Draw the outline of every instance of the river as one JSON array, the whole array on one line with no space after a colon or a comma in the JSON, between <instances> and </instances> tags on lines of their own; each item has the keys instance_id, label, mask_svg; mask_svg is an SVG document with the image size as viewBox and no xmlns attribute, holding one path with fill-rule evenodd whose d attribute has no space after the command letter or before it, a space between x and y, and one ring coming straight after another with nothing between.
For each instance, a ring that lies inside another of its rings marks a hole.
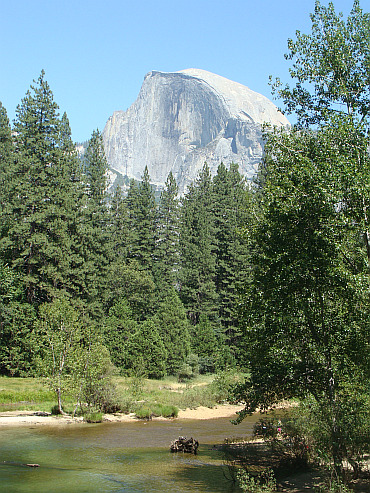
<instances>
[{"instance_id":1,"label":"river","mask_svg":"<svg viewBox=\"0 0 370 493\"><path fill-rule=\"evenodd\" d=\"M91 493L100 492L161 493L166 492L181 493L226 492L235 493L240 491L232 482L225 478L226 468L223 463L222 453L213 446L222 443L226 437L249 437L256 418L251 416L238 426L231 425L229 417L207 420L142 421L129 423L106 423L90 425L67 425L63 427L40 426L36 427L2 428L0 432L1 457L0 462L0 491L10 493ZM170 442L180 436L194 437L200 444L197 456L186 454L170 454L169 449ZM30 463L37 463L41 467L31 468L24 465Z\"/></svg>"}]
</instances>

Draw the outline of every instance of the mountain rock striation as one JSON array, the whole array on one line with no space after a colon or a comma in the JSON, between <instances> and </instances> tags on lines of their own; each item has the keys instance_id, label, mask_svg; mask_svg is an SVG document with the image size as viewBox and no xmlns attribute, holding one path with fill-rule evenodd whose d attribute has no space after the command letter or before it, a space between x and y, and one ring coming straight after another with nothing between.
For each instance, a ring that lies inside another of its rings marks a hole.
<instances>
[{"instance_id":1,"label":"mountain rock striation","mask_svg":"<svg viewBox=\"0 0 370 493\"><path fill-rule=\"evenodd\" d=\"M137 99L127 111L116 111L109 119L103 131L104 146L110 169L128 177L140 180L147 165L152 182L161 188L171 170L179 186L180 193L184 193L191 182L195 180L205 161L209 164L212 175L216 173L218 165L222 162L227 165L233 162L239 164L239 170L249 179L254 176L262 156L263 144L261 125L265 123L278 126L290 125L288 121L270 100L242 85L206 71L197 69L189 69L172 73L153 71L146 75Z\"/></svg>"}]
</instances>

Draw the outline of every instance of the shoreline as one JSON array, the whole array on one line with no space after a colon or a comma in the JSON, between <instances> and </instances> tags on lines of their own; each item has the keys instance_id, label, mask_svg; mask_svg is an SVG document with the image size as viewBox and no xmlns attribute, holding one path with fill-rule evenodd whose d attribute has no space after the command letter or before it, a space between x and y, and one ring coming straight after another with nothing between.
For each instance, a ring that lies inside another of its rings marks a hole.
<instances>
[{"instance_id":1,"label":"shoreline","mask_svg":"<svg viewBox=\"0 0 370 493\"><path fill-rule=\"evenodd\" d=\"M0 427L40 426L50 426L55 427L71 425L88 425L82 417L62 416L51 415L50 413L44 413L32 411L9 411L5 412L0 412ZM241 405L235 405L225 404L216 406L214 408L200 407L192 409L179 410L179 415L175 418L153 417L152 421L170 421L187 419L192 420L204 420L222 418L232 418L236 413L245 407ZM103 423L120 423L139 422L144 420L136 418L135 414L123 414L118 413L114 414L105 414L103 417Z\"/></svg>"}]
</instances>

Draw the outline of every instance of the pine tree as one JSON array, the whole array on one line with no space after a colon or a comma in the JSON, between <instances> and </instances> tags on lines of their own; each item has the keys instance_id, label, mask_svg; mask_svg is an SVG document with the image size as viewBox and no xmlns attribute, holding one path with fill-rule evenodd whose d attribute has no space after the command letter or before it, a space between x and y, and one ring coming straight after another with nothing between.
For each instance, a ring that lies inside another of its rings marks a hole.
<instances>
[{"instance_id":1,"label":"pine tree","mask_svg":"<svg viewBox=\"0 0 370 493\"><path fill-rule=\"evenodd\" d=\"M10 126L6 110L0 101L0 253L3 249L2 245L7 237L11 219L11 212L9 209L9 203L11 195L11 188L14 177L14 158L13 145Z\"/></svg>"},{"instance_id":2,"label":"pine tree","mask_svg":"<svg viewBox=\"0 0 370 493\"><path fill-rule=\"evenodd\" d=\"M63 126L59 117L57 105L54 101L52 93L43 73L27 93L21 104L17 107L15 125L17 158L14 188L12 195L12 205L13 222L9 232L9 247L8 252L12 257L14 267L24 275L28 302L37 305L44 301L50 300L60 293L66 293L71 290L70 265L71 240L68 228L73 220L75 204L72 198L74 186L69 177L69 159L65 149L65 140L61 138Z\"/></svg>"},{"instance_id":3,"label":"pine tree","mask_svg":"<svg viewBox=\"0 0 370 493\"><path fill-rule=\"evenodd\" d=\"M176 292L172 288L159 304L158 310L153 319L165 348L167 353L166 364L166 373L173 375L177 374L181 367L185 362L186 358L190 352L190 343L189 322L187 318L185 310Z\"/></svg>"},{"instance_id":4,"label":"pine tree","mask_svg":"<svg viewBox=\"0 0 370 493\"><path fill-rule=\"evenodd\" d=\"M128 191L125 201L126 206L127 210L127 235L126 239L127 243L127 259L132 260L138 260L137 255L138 244L139 240L139 229L137 221L138 214L139 208L139 188L137 182L131 178Z\"/></svg>"},{"instance_id":5,"label":"pine tree","mask_svg":"<svg viewBox=\"0 0 370 493\"><path fill-rule=\"evenodd\" d=\"M156 208L155 199L147 167L146 166L142 177L142 181L138 186L134 180L131 181L128 195L126 200L129 213L129 217L128 258L137 261L141 268L151 272L153 264L155 241L155 226Z\"/></svg>"},{"instance_id":6,"label":"pine tree","mask_svg":"<svg viewBox=\"0 0 370 493\"><path fill-rule=\"evenodd\" d=\"M197 324L201 313L207 315L212 323L217 323L217 295L215 287L216 259L216 252L214 218L212 210L212 180L208 166L205 164L195 184L191 186L183 201L181 219L180 253L181 259L181 284L180 295L192 324Z\"/></svg>"},{"instance_id":7,"label":"pine tree","mask_svg":"<svg viewBox=\"0 0 370 493\"><path fill-rule=\"evenodd\" d=\"M171 171L168 177L164 189L161 194L157 216L156 239L155 255L154 274L156 284L159 292L164 292L176 286L178 282L179 258L179 210L178 187Z\"/></svg>"},{"instance_id":8,"label":"pine tree","mask_svg":"<svg viewBox=\"0 0 370 493\"><path fill-rule=\"evenodd\" d=\"M109 240L109 217L107 201L107 183L106 172L108 167L106 161L101 133L97 130L94 130L90 139L84 157L85 202L81 225L79 229L81 254L83 261L82 270L79 274L83 280L83 297L88 303L92 312L97 316L101 316L103 294L105 290L108 276L108 268L111 254Z\"/></svg>"},{"instance_id":9,"label":"pine tree","mask_svg":"<svg viewBox=\"0 0 370 493\"><path fill-rule=\"evenodd\" d=\"M129 232L129 214L126 200L125 199L121 187L117 187L115 190L111 200L110 214L111 222L111 238L110 238L113 257L115 261L119 262L126 261L128 254Z\"/></svg>"},{"instance_id":10,"label":"pine tree","mask_svg":"<svg viewBox=\"0 0 370 493\"><path fill-rule=\"evenodd\" d=\"M218 303L220 320L225 334L227 343L236 350L241 335L238 328L239 323L238 300L240 296L240 288L247 282L250 270L248 236L244 231L251 226L251 203L252 197L247 187L245 179L238 171L238 165L232 163L229 170L221 163L213 180L213 187L215 227L217 242L217 254L215 284L219 299Z\"/></svg>"}]
</instances>

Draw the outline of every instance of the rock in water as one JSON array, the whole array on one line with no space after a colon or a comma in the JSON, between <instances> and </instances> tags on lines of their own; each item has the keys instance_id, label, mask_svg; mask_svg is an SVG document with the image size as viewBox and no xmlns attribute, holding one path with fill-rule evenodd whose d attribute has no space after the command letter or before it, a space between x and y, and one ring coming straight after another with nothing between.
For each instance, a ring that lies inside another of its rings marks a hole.
<instances>
[{"instance_id":1,"label":"rock in water","mask_svg":"<svg viewBox=\"0 0 370 493\"><path fill-rule=\"evenodd\" d=\"M180 193L184 193L191 182L195 180L205 161L214 175L221 161L227 166L232 162L239 164L239 170L249 179L254 176L262 156L263 146L261 126L265 122L276 126L289 125L288 121L270 100L242 85L206 71L195 69L190 69L171 73L152 71L146 75L137 99L127 111L116 111L109 119L103 131L104 146L110 168L130 178L141 179L146 165L153 183L163 186L171 170L179 186Z\"/></svg>"},{"instance_id":2,"label":"rock in water","mask_svg":"<svg viewBox=\"0 0 370 493\"><path fill-rule=\"evenodd\" d=\"M191 437L192 438L188 439L185 437L179 437L178 439L172 442L171 441L170 450L172 452L181 452L186 453L197 454L197 451L199 446L199 442Z\"/></svg>"}]
</instances>

